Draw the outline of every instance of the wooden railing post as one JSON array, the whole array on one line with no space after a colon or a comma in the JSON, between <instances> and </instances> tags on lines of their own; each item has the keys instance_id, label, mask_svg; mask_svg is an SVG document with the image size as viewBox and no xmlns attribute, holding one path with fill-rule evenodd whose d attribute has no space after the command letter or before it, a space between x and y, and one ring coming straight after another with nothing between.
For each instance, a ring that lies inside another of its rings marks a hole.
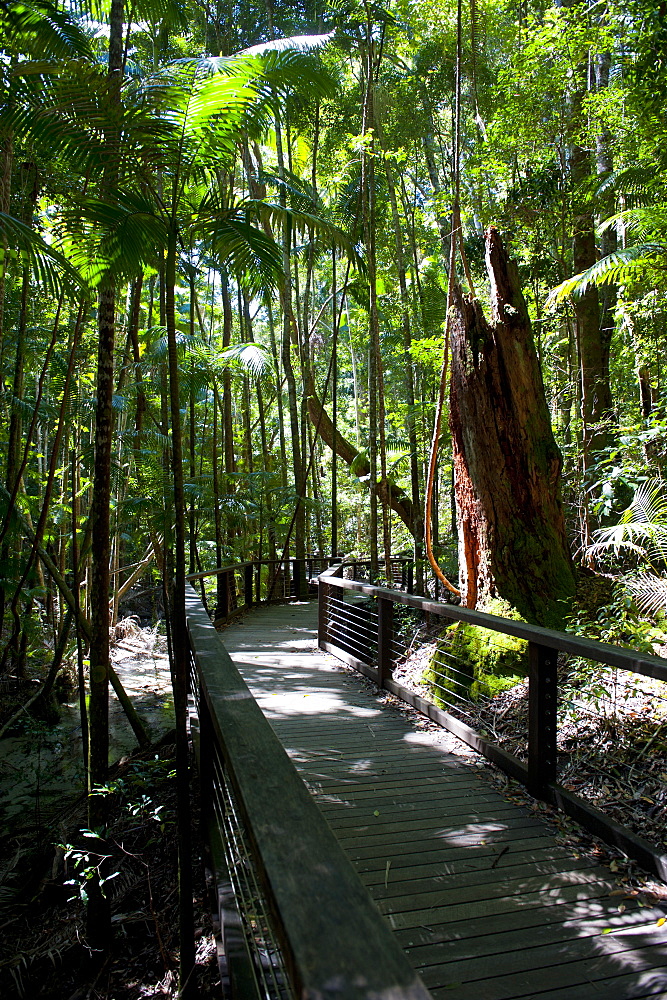
<instances>
[{"instance_id":1,"label":"wooden railing post","mask_svg":"<svg viewBox=\"0 0 667 1000\"><path fill-rule=\"evenodd\" d=\"M529 642L529 713L528 756L529 789L532 794L539 796L545 787L556 780L557 770L557 651L534 642Z\"/></svg>"},{"instance_id":2,"label":"wooden railing post","mask_svg":"<svg viewBox=\"0 0 667 1000\"><path fill-rule=\"evenodd\" d=\"M385 687L385 680L391 676L392 670L392 652L394 603L389 599L379 596L378 601L378 684L379 688Z\"/></svg>"},{"instance_id":3,"label":"wooden railing post","mask_svg":"<svg viewBox=\"0 0 667 1000\"><path fill-rule=\"evenodd\" d=\"M329 586L320 578L318 582L318 648L323 648L327 640L327 625Z\"/></svg>"},{"instance_id":4,"label":"wooden railing post","mask_svg":"<svg viewBox=\"0 0 667 1000\"><path fill-rule=\"evenodd\" d=\"M255 564L255 600L257 604L261 604L261 571L262 565L260 561Z\"/></svg>"},{"instance_id":5,"label":"wooden railing post","mask_svg":"<svg viewBox=\"0 0 667 1000\"><path fill-rule=\"evenodd\" d=\"M216 609L216 618L227 618L229 613L229 573L225 572L222 576L222 582L219 588L219 603Z\"/></svg>"},{"instance_id":6,"label":"wooden railing post","mask_svg":"<svg viewBox=\"0 0 667 1000\"><path fill-rule=\"evenodd\" d=\"M246 607L251 607L253 604L253 564L251 563L244 567L244 581L245 603Z\"/></svg>"},{"instance_id":7,"label":"wooden railing post","mask_svg":"<svg viewBox=\"0 0 667 1000\"><path fill-rule=\"evenodd\" d=\"M408 564L407 592L409 594L413 594L414 588L414 560L410 560Z\"/></svg>"},{"instance_id":8,"label":"wooden railing post","mask_svg":"<svg viewBox=\"0 0 667 1000\"><path fill-rule=\"evenodd\" d=\"M295 596L296 600L301 600L302 596L302 578L304 570L304 564L302 560L296 560L295 558L293 565L293 573Z\"/></svg>"}]
</instances>

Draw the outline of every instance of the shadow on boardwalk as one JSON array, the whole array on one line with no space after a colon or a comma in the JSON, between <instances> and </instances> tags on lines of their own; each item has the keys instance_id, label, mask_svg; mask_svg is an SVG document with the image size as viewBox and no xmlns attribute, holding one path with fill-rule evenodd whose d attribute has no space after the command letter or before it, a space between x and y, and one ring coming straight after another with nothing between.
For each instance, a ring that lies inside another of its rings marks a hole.
<instances>
[{"instance_id":1,"label":"shadow on boardwalk","mask_svg":"<svg viewBox=\"0 0 667 1000\"><path fill-rule=\"evenodd\" d=\"M667 924L659 925L663 912L622 899L610 873L558 841L538 817L504 798L478 777L479 758L449 734L420 728L415 715L386 708L373 694L371 686L316 648L316 605L304 603L258 610L222 634L227 648L382 913L386 916L413 964L435 996L455 1000L510 1000L541 997L545 1000L623 1000L667 996Z\"/></svg>"}]
</instances>

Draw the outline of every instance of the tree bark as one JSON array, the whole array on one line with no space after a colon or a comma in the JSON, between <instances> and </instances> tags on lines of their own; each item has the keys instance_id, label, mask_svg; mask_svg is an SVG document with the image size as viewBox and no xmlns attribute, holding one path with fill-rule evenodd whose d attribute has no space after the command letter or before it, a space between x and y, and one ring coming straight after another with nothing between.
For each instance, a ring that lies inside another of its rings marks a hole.
<instances>
[{"instance_id":1,"label":"tree bark","mask_svg":"<svg viewBox=\"0 0 667 1000\"><path fill-rule=\"evenodd\" d=\"M517 266L509 259L495 228L486 233L486 264L491 286L492 323L488 324L478 300L467 298L456 287L451 330L451 412L462 604L474 609L495 596L503 597L528 620L544 624L556 621L556 602L574 595L575 579L566 535L560 495L561 456L554 439L527 309L520 289Z\"/></svg>"},{"instance_id":2,"label":"tree bark","mask_svg":"<svg viewBox=\"0 0 667 1000\"><path fill-rule=\"evenodd\" d=\"M166 320L168 348L169 406L171 432L174 523L175 528L174 569L171 626L172 654L172 681L174 701L176 747L177 821L179 901L179 989L181 997L194 995L192 976L195 961L192 886L192 861L187 701L189 642L185 609L186 557L186 509L184 487L184 470L180 405L179 372L175 300L177 240L176 223L172 222L165 264ZM172 206L176 205L176 181L174 181Z\"/></svg>"},{"instance_id":3,"label":"tree bark","mask_svg":"<svg viewBox=\"0 0 667 1000\"><path fill-rule=\"evenodd\" d=\"M421 515L419 468L417 435L414 412L415 404L415 392L413 362L410 351L411 345L411 335L410 312L403 237L393 174L389 161L385 157L385 170L393 224L395 249L401 301L401 319L404 354L406 399L407 405L406 425L410 447L411 493L413 508L417 518L411 530L414 538L414 555L417 573L417 593L423 593L423 560L422 543L424 531Z\"/></svg>"}]
</instances>

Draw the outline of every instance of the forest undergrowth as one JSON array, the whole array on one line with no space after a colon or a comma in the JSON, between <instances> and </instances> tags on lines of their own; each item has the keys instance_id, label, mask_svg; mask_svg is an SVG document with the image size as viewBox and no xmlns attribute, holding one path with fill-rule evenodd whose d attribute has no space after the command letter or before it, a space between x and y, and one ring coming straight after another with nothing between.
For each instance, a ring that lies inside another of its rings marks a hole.
<instances>
[{"instance_id":1,"label":"forest undergrowth","mask_svg":"<svg viewBox=\"0 0 667 1000\"><path fill-rule=\"evenodd\" d=\"M145 1000L178 995L178 904L176 826L175 748L169 735L158 744L121 761L112 771L108 786L110 819L106 841L105 885L111 907L113 935L110 953L102 959L88 949L85 937L85 896L87 875L100 859L90 854L85 829L86 806L83 797L61 818L59 831L42 831L42 838L60 841L55 847L49 842L37 848L34 831L6 839L0 850L10 861L0 884L0 994L5 998L35 996L48 1000ZM197 996L220 997L220 980L207 885L197 821L199 812L198 789L192 782L193 854Z\"/></svg>"}]
</instances>

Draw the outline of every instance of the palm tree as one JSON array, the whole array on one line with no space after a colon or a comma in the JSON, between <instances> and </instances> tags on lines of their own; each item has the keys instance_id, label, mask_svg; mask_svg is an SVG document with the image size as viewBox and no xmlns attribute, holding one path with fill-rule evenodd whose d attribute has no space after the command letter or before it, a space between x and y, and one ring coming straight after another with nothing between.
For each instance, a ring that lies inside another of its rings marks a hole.
<instances>
[{"instance_id":1,"label":"palm tree","mask_svg":"<svg viewBox=\"0 0 667 1000\"><path fill-rule=\"evenodd\" d=\"M280 249L251 219L261 209L271 212L272 207L247 201L228 207L217 197L215 180L221 168L234 157L237 143L246 132L263 128L281 85L326 86L313 59L302 50L322 43L322 39L285 40L261 53L252 51L227 59L184 60L141 82L132 96L135 108L144 117L125 149L124 180L135 175L136 187L107 190L105 199L81 199L77 210L86 231L95 237L98 261L112 261L129 273L150 261L163 262L168 363L171 466L173 477L174 577L171 605L171 642L178 776L181 984L187 984L193 964L191 861L189 810L188 748L186 723L187 701L188 642L185 615L186 531L179 360L175 297L181 247L201 243L253 293L277 283L281 273ZM133 170L127 165L133 150Z\"/></svg>"}]
</instances>

